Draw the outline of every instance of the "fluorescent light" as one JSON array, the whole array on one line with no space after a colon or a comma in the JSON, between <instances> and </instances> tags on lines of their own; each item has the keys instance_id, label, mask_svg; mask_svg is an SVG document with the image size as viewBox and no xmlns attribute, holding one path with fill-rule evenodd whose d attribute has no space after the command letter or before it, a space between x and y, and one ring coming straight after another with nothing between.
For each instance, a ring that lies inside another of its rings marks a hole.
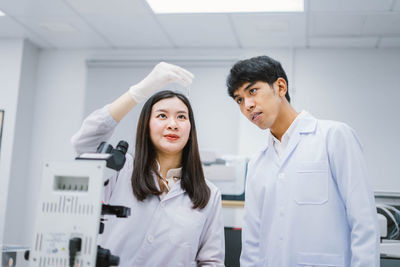
<instances>
[{"instance_id":1,"label":"fluorescent light","mask_svg":"<svg viewBox=\"0 0 400 267\"><path fill-rule=\"evenodd\" d=\"M223 13L246 12L300 12L304 11L304 0L244 0L240 1L230 0L146 0L155 13Z\"/></svg>"},{"instance_id":2,"label":"fluorescent light","mask_svg":"<svg viewBox=\"0 0 400 267\"><path fill-rule=\"evenodd\" d=\"M68 32L75 32L77 31L74 27L67 23L61 22L45 22L40 24L41 27L51 32L67 33Z\"/></svg>"}]
</instances>

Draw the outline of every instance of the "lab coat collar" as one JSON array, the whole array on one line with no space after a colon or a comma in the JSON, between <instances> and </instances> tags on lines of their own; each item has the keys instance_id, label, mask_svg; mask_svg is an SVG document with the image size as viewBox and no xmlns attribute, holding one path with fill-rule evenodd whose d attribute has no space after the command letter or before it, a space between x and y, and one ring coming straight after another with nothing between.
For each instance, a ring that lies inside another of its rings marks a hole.
<instances>
[{"instance_id":1,"label":"lab coat collar","mask_svg":"<svg viewBox=\"0 0 400 267\"><path fill-rule=\"evenodd\" d=\"M166 201L180 195L185 193L185 192L181 187L181 180L178 180L173 186L169 192L165 196L161 201Z\"/></svg>"},{"instance_id":2,"label":"lab coat collar","mask_svg":"<svg viewBox=\"0 0 400 267\"><path fill-rule=\"evenodd\" d=\"M299 119L298 123L293 131L292 136L290 139L284 155L281 161L279 159L277 155L275 155L275 161L277 161L277 164L281 166L285 163L288 158L292 153L297 146L301 139L301 134L306 134L314 132L316 128L317 123L317 119L310 114L306 111L302 111L302 116L297 119ZM269 138L267 147L265 149L266 151L269 147L273 148L273 135L268 128L268 138Z\"/></svg>"},{"instance_id":3,"label":"lab coat collar","mask_svg":"<svg viewBox=\"0 0 400 267\"><path fill-rule=\"evenodd\" d=\"M162 199L159 196L160 201L162 202L175 197L184 193L186 192L181 188L181 179L180 179L175 182L171 189ZM154 182L158 190L160 190L158 179L155 173L154 174L153 176Z\"/></svg>"},{"instance_id":4,"label":"lab coat collar","mask_svg":"<svg viewBox=\"0 0 400 267\"><path fill-rule=\"evenodd\" d=\"M181 188L181 179L180 179L182 175L182 167L178 167L180 168L176 168L168 170L166 179L173 178L171 177L179 178L172 187L170 191L165 195L161 201L165 201L169 199L173 198L186 192ZM154 175L154 177L155 183L158 189L159 190L160 190L158 182L156 175ZM159 173L160 171L160 165L158 161L156 159L157 169Z\"/></svg>"},{"instance_id":5,"label":"lab coat collar","mask_svg":"<svg viewBox=\"0 0 400 267\"><path fill-rule=\"evenodd\" d=\"M180 179L182 175L182 167L178 167L180 168L169 169L167 172L167 173L166 177L162 177L166 179L173 178L178 178ZM160 165L158 161L156 159L157 169L160 174Z\"/></svg>"},{"instance_id":6,"label":"lab coat collar","mask_svg":"<svg viewBox=\"0 0 400 267\"><path fill-rule=\"evenodd\" d=\"M317 119L309 113L307 111L303 111L301 112L305 114L300 119L299 124L297 128L298 133L303 134L315 132L317 124Z\"/></svg>"},{"instance_id":7,"label":"lab coat collar","mask_svg":"<svg viewBox=\"0 0 400 267\"><path fill-rule=\"evenodd\" d=\"M301 113L301 117L297 118L299 119L298 124L294 130L293 128L292 134L290 134L294 136L300 134L311 133L315 131L317 123L317 119L311 115L311 114L304 110L298 115L299 117ZM272 134L269 128L267 131L268 139L268 143L264 150L265 150L269 147L273 147L274 138L275 138Z\"/></svg>"}]
</instances>

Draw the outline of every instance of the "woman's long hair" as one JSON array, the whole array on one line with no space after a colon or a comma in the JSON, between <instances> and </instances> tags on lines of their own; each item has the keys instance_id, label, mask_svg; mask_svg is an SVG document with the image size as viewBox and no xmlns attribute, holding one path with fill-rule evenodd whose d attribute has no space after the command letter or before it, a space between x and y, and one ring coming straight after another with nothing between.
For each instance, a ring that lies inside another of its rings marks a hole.
<instances>
[{"instance_id":1,"label":"woman's long hair","mask_svg":"<svg viewBox=\"0 0 400 267\"><path fill-rule=\"evenodd\" d=\"M195 123L192 109L189 100L183 94L167 90L155 94L147 100L142 109L137 127L135 153L132 177L131 182L134 195L139 201L143 201L148 195L160 195L162 192L157 188L154 175L157 171L156 157L157 153L150 137L150 130L149 123L151 116L152 106L161 100L175 97L182 101L187 106L189 113L189 119L191 126L190 134L187 142L182 152L182 168L181 187L189 196L193 204L193 208L204 208L208 203L210 196L210 190L206 183L200 158Z\"/></svg>"}]
</instances>

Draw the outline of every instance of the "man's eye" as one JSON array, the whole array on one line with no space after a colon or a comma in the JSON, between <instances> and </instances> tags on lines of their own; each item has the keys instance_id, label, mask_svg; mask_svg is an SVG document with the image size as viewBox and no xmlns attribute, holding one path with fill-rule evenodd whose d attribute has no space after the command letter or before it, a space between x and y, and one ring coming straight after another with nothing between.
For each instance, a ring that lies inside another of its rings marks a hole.
<instances>
[{"instance_id":1,"label":"man's eye","mask_svg":"<svg viewBox=\"0 0 400 267\"><path fill-rule=\"evenodd\" d=\"M236 100L237 104L241 104L242 102L242 98L237 98Z\"/></svg>"},{"instance_id":2,"label":"man's eye","mask_svg":"<svg viewBox=\"0 0 400 267\"><path fill-rule=\"evenodd\" d=\"M249 94L252 95L256 92L256 89L254 88L249 90Z\"/></svg>"}]
</instances>

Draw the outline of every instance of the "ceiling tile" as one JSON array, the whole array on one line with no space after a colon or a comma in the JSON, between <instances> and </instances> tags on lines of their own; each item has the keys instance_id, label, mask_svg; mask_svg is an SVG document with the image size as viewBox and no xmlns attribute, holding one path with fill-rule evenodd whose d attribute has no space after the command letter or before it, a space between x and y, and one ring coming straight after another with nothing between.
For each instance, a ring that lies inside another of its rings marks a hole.
<instances>
[{"instance_id":1,"label":"ceiling tile","mask_svg":"<svg viewBox=\"0 0 400 267\"><path fill-rule=\"evenodd\" d=\"M23 16L27 17L34 16L32 17L49 16L69 16L73 14L73 11L61 0L0 0L0 9L9 15L14 16Z\"/></svg>"},{"instance_id":2,"label":"ceiling tile","mask_svg":"<svg viewBox=\"0 0 400 267\"><path fill-rule=\"evenodd\" d=\"M400 37L384 37L386 38L382 38L380 42L379 47L400 47Z\"/></svg>"},{"instance_id":3,"label":"ceiling tile","mask_svg":"<svg viewBox=\"0 0 400 267\"><path fill-rule=\"evenodd\" d=\"M284 47L305 46L306 42L306 18L304 13L283 13L275 14L269 13L265 14L232 14L232 20L235 27L241 43L243 47L247 48L262 47L278 47L276 46Z\"/></svg>"},{"instance_id":4,"label":"ceiling tile","mask_svg":"<svg viewBox=\"0 0 400 267\"><path fill-rule=\"evenodd\" d=\"M400 11L400 0L397 0L396 2L393 10L396 11Z\"/></svg>"},{"instance_id":5,"label":"ceiling tile","mask_svg":"<svg viewBox=\"0 0 400 267\"><path fill-rule=\"evenodd\" d=\"M30 39L33 43L39 47L44 48L51 48L51 45L38 36L22 26L13 20L8 16L2 16L4 17L0 17L0 38L23 38Z\"/></svg>"},{"instance_id":6,"label":"ceiling tile","mask_svg":"<svg viewBox=\"0 0 400 267\"><path fill-rule=\"evenodd\" d=\"M352 14L340 13L313 13L311 18L310 29L310 34L314 36L317 35L323 36L338 35L358 35L362 33L363 26L365 19L365 15Z\"/></svg>"},{"instance_id":7,"label":"ceiling tile","mask_svg":"<svg viewBox=\"0 0 400 267\"><path fill-rule=\"evenodd\" d=\"M26 30L22 26L15 22L7 16L3 16L1 17L0 18L0 37L24 37L25 35Z\"/></svg>"},{"instance_id":8,"label":"ceiling tile","mask_svg":"<svg viewBox=\"0 0 400 267\"><path fill-rule=\"evenodd\" d=\"M377 42L378 38L372 37L341 37L329 38L325 38L313 37L315 38L310 38L309 43L310 47L327 48L338 48L336 47L345 48L371 48L375 47Z\"/></svg>"},{"instance_id":9,"label":"ceiling tile","mask_svg":"<svg viewBox=\"0 0 400 267\"><path fill-rule=\"evenodd\" d=\"M156 15L162 25L177 47L183 48L188 47L238 47L238 43L234 35L228 15L224 14L173 14L168 15Z\"/></svg>"},{"instance_id":10,"label":"ceiling tile","mask_svg":"<svg viewBox=\"0 0 400 267\"><path fill-rule=\"evenodd\" d=\"M149 15L141 14L142 15L128 16L105 16L87 15L86 17L87 21L112 43L114 46L122 48L154 48L158 47L171 48L173 47L166 34L159 26L153 17Z\"/></svg>"},{"instance_id":11,"label":"ceiling tile","mask_svg":"<svg viewBox=\"0 0 400 267\"><path fill-rule=\"evenodd\" d=\"M127 16L145 14L149 14L153 13L145 1L125 0L111 0L113 1L105 0L65 0L68 4L78 12L83 15L96 15L113 16L111 17L120 16Z\"/></svg>"},{"instance_id":12,"label":"ceiling tile","mask_svg":"<svg viewBox=\"0 0 400 267\"><path fill-rule=\"evenodd\" d=\"M34 32L38 34L54 46L58 48L105 48L110 47L108 43L97 34L90 29L87 24L80 19L75 17L45 17L41 18L35 17L18 17L18 20ZM61 28L61 31L53 31L49 28ZM65 30L62 29L64 26Z\"/></svg>"},{"instance_id":13,"label":"ceiling tile","mask_svg":"<svg viewBox=\"0 0 400 267\"><path fill-rule=\"evenodd\" d=\"M389 11L392 6L394 0L333 0L310 0L310 11L327 11L331 12L344 11L357 11L355 12L364 11Z\"/></svg>"},{"instance_id":14,"label":"ceiling tile","mask_svg":"<svg viewBox=\"0 0 400 267\"><path fill-rule=\"evenodd\" d=\"M387 13L385 14L381 14L371 15L367 16L365 26L363 32L363 34L370 35L378 35L382 36L387 35L400 35L400 13Z\"/></svg>"},{"instance_id":15,"label":"ceiling tile","mask_svg":"<svg viewBox=\"0 0 400 267\"><path fill-rule=\"evenodd\" d=\"M120 0L111 1L105 0L88 0L84 1L78 0L67 0L69 5L85 19L88 23L105 37L114 47L123 48L154 48L158 47L169 48L173 47L167 36L160 27L157 22L153 13L144 1Z\"/></svg>"}]
</instances>

